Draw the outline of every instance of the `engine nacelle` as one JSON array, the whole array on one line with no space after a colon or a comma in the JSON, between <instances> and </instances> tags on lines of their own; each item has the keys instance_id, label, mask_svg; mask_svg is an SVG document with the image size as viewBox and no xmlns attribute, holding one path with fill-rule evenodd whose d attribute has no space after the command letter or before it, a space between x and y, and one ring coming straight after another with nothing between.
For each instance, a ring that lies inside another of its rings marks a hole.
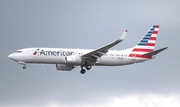
<instances>
[{"instance_id":1,"label":"engine nacelle","mask_svg":"<svg viewBox=\"0 0 180 107\"><path fill-rule=\"evenodd\" d=\"M59 64L56 64L56 66L57 70L70 71L74 68L72 65Z\"/></svg>"},{"instance_id":2,"label":"engine nacelle","mask_svg":"<svg viewBox=\"0 0 180 107\"><path fill-rule=\"evenodd\" d=\"M80 56L66 56L65 59L65 63L68 64L76 65L80 65L82 61Z\"/></svg>"}]
</instances>

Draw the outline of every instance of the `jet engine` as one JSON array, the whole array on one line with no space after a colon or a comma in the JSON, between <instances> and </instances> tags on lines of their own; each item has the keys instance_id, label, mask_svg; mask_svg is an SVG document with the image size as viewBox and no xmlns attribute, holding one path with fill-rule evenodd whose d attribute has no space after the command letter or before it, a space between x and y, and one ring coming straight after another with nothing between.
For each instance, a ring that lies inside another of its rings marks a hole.
<instances>
[{"instance_id":1,"label":"jet engine","mask_svg":"<svg viewBox=\"0 0 180 107\"><path fill-rule=\"evenodd\" d=\"M56 66L57 70L70 71L75 67L71 65L60 64L56 64Z\"/></svg>"}]
</instances>

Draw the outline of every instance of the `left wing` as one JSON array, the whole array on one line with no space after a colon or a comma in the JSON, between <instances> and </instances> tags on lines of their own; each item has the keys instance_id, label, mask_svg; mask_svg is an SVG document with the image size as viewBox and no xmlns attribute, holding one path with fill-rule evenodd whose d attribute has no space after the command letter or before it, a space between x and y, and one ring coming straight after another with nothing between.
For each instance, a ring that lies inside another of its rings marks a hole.
<instances>
[{"instance_id":1,"label":"left wing","mask_svg":"<svg viewBox=\"0 0 180 107\"><path fill-rule=\"evenodd\" d=\"M96 59L100 58L102 56L108 52L108 48L109 49L114 46L116 45L125 39L127 32L127 30L125 30L125 31L119 39L109 44L95 50L81 56L81 57L83 60L96 61Z\"/></svg>"}]
</instances>

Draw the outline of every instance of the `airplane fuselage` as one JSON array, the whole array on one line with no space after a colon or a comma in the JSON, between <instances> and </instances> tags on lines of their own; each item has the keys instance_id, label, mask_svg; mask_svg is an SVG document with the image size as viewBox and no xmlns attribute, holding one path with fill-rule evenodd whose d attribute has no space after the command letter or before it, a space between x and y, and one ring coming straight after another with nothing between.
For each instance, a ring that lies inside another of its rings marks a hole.
<instances>
[{"instance_id":1,"label":"airplane fuselage","mask_svg":"<svg viewBox=\"0 0 180 107\"><path fill-rule=\"evenodd\" d=\"M74 49L56 48L24 48L26 49L21 49L16 52L9 55L10 58L13 57L13 60L26 63L32 63L49 64L66 64L66 60L65 58L69 56L76 56L81 57L81 56L90 52L94 50L88 49ZM115 66L131 64L144 61L149 59L143 59L145 58L139 59L138 59L134 57L129 57L129 53L133 50L130 48L131 49L121 50L122 51L114 50L110 50L104 55L100 58L98 58L94 65L95 66ZM80 63L79 65L81 65Z\"/></svg>"}]
</instances>

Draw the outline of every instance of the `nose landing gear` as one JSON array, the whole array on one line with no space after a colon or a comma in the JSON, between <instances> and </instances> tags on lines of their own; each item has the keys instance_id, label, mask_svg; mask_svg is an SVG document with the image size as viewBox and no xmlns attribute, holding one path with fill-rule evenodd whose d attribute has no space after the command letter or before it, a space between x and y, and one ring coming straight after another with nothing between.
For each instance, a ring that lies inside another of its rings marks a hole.
<instances>
[{"instance_id":1,"label":"nose landing gear","mask_svg":"<svg viewBox=\"0 0 180 107\"><path fill-rule=\"evenodd\" d=\"M23 67L23 69L26 69L27 68L25 64Z\"/></svg>"},{"instance_id":2,"label":"nose landing gear","mask_svg":"<svg viewBox=\"0 0 180 107\"><path fill-rule=\"evenodd\" d=\"M16 63L23 65L23 69L24 69L28 68L26 67L26 63L21 61L19 61Z\"/></svg>"}]
</instances>

